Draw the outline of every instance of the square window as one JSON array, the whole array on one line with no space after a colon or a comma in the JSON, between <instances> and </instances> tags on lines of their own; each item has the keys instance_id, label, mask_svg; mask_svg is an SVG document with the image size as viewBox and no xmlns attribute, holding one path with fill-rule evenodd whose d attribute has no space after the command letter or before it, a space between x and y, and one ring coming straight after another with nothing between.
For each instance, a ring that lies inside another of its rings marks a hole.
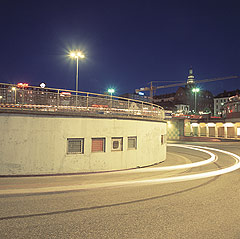
<instances>
[{"instance_id":1,"label":"square window","mask_svg":"<svg viewBox=\"0 0 240 239\"><path fill-rule=\"evenodd\" d=\"M92 152L105 152L105 138L92 138Z\"/></svg>"},{"instance_id":2,"label":"square window","mask_svg":"<svg viewBox=\"0 0 240 239\"><path fill-rule=\"evenodd\" d=\"M112 151L123 151L123 137L112 137Z\"/></svg>"},{"instance_id":3,"label":"square window","mask_svg":"<svg viewBox=\"0 0 240 239\"><path fill-rule=\"evenodd\" d=\"M67 138L67 153L70 154L83 154L84 152L84 139L82 138Z\"/></svg>"},{"instance_id":4,"label":"square window","mask_svg":"<svg viewBox=\"0 0 240 239\"><path fill-rule=\"evenodd\" d=\"M137 137L135 136L131 137L128 137L128 149L137 149Z\"/></svg>"}]
</instances>

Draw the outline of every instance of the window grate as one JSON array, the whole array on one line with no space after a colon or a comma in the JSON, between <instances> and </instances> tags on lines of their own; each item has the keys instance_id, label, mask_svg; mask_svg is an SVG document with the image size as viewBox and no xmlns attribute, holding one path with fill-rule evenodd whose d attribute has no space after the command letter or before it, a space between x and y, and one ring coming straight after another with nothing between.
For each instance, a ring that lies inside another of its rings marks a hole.
<instances>
[{"instance_id":1,"label":"window grate","mask_svg":"<svg viewBox=\"0 0 240 239\"><path fill-rule=\"evenodd\" d=\"M137 137L135 136L133 137L128 137L128 149L137 149Z\"/></svg>"},{"instance_id":2,"label":"window grate","mask_svg":"<svg viewBox=\"0 0 240 239\"><path fill-rule=\"evenodd\" d=\"M74 153L83 154L84 152L84 139L82 138L68 138L67 140L68 144L67 151L68 154L76 154Z\"/></svg>"}]
</instances>

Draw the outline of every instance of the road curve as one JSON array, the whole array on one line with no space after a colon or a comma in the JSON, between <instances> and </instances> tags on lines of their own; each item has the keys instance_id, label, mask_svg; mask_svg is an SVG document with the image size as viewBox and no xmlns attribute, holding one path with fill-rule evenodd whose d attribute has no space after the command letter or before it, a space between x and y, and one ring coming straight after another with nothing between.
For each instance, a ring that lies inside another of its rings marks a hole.
<instances>
[{"instance_id":1,"label":"road curve","mask_svg":"<svg viewBox=\"0 0 240 239\"><path fill-rule=\"evenodd\" d=\"M184 147L168 147L168 155L176 155L172 158L168 158L163 164L150 168L138 169L140 173L133 172L132 174L126 172L79 176L59 177L6 179L0 178L0 191L30 188L40 189L44 186L66 186L87 185L105 183L124 182L125 184L105 187L87 188L79 190L68 191L16 194L0 195L0 238L236 238L240 239L240 224L239 220L240 206L239 147L240 143L207 143L208 149L204 148L206 143L197 143L193 145ZM191 180L177 181L165 183L160 182L152 183L152 181L173 178L196 176L210 173L212 176ZM161 171L157 168L170 167L175 164L184 165L201 162L201 166L182 168ZM134 183L129 186L125 183L129 181L142 182L145 183ZM210 150L211 155L199 150Z\"/></svg>"}]
</instances>

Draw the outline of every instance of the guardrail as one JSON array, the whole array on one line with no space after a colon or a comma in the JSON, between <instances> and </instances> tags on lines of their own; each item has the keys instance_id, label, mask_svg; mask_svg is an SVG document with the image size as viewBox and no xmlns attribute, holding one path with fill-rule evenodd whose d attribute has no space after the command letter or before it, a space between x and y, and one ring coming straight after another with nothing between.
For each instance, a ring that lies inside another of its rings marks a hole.
<instances>
[{"instance_id":1,"label":"guardrail","mask_svg":"<svg viewBox=\"0 0 240 239\"><path fill-rule=\"evenodd\" d=\"M49 112L59 112L79 114L86 112L89 114L100 114L118 116L122 117L147 118L151 119L164 120L164 109L160 106L151 103L125 98L101 94L87 92L75 91L51 88L44 88L32 86L21 86L10 84L0 83L0 110L13 110Z\"/></svg>"}]
</instances>

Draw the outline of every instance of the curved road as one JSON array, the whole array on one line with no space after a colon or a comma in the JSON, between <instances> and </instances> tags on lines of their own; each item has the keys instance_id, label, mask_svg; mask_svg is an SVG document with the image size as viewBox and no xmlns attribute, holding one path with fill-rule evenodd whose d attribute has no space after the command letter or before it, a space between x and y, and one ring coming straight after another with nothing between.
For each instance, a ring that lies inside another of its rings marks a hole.
<instances>
[{"instance_id":1,"label":"curved road","mask_svg":"<svg viewBox=\"0 0 240 239\"><path fill-rule=\"evenodd\" d=\"M48 177L0 178L0 238L112 238L168 238L172 239L179 238L240 238L240 169L227 173L223 171L238 164L238 160L230 155L214 150L207 150L211 153L187 148L169 146L166 161L153 167L113 173L103 173L68 176ZM236 154L240 156L240 142L191 143L187 144L205 147L215 148ZM176 165L181 165L177 168L170 168Z\"/></svg>"}]
</instances>

